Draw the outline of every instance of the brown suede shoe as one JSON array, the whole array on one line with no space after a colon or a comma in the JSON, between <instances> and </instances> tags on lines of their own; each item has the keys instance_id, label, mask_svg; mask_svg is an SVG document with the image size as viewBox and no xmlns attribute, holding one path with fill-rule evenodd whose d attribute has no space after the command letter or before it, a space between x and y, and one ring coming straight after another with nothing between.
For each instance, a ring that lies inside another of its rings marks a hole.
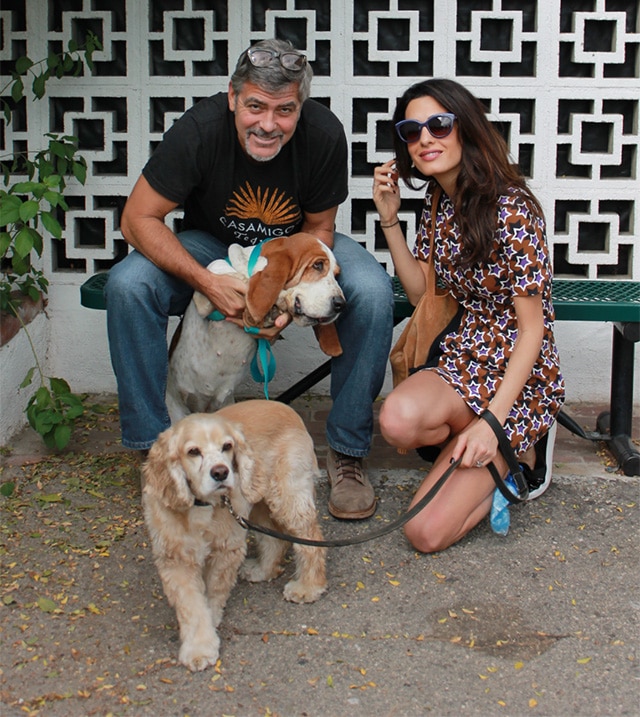
<instances>
[{"instance_id":1,"label":"brown suede shoe","mask_svg":"<svg viewBox=\"0 0 640 717\"><path fill-rule=\"evenodd\" d=\"M376 511L376 501L373 488L364 471L362 459L345 455L329 448L327 455L327 472L331 488L328 506L329 511L335 518L352 520L368 518Z\"/></svg>"}]
</instances>

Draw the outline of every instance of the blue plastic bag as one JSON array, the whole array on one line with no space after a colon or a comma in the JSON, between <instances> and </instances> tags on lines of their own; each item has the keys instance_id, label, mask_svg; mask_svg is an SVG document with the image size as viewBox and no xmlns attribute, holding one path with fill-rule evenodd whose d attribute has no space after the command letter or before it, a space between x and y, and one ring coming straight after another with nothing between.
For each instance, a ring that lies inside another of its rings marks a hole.
<instances>
[{"instance_id":1,"label":"blue plastic bag","mask_svg":"<svg viewBox=\"0 0 640 717\"><path fill-rule=\"evenodd\" d=\"M509 503L497 487L494 491L490 515L490 521L492 529L498 535L506 536L509 530L510 524L510 520ZM510 472L504 481L514 495L517 495L517 491L516 484Z\"/></svg>"}]
</instances>

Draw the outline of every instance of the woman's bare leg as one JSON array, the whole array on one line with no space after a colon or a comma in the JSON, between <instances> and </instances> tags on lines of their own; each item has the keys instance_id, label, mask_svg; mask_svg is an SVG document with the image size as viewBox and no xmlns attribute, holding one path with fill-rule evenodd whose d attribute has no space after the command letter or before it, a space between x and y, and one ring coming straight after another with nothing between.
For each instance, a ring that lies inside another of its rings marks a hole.
<instances>
[{"instance_id":1,"label":"woman's bare leg","mask_svg":"<svg viewBox=\"0 0 640 717\"><path fill-rule=\"evenodd\" d=\"M412 506L432 487L450 465L455 441L451 440L475 421L479 420L457 392L432 371L423 371L411 376L388 396L380 412L381 435L392 445L407 449L413 449L423 445L445 445L433 467L414 496ZM495 484L487 468L457 468L431 502L405 526L405 532L412 545L421 552L433 552L445 549L463 537L488 514ZM500 455L493 461L501 475L506 475L507 466Z\"/></svg>"}]
</instances>

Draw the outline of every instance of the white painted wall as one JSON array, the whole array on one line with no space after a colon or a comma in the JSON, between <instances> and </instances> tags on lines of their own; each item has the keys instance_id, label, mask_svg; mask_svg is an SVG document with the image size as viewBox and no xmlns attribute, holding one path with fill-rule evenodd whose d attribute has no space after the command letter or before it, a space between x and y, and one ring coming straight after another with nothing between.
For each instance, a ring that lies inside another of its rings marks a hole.
<instances>
[{"instance_id":1,"label":"white painted wall","mask_svg":"<svg viewBox=\"0 0 640 717\"><path fill-rule=\"evenodd\" d=\"M97 261L113 259L120 236L115 205L129 193L153 145L181 112L164 110L160 123L150 121L157 100L175 100L188 109L195 99L227 88L227 71L199 72L197 62L218 60L221 53L228 53L230 66L251 41L277 34L281 23L296 18L300 44L319 68L313 81L312 95L327 99L344 124L350 146L360 146L360 167L350 166L350 197L338 210L337 229L356 237L383 262L389 254L374 242L377 216L371 204L371 174L367 167L389 159L388 141L383 140L396 98L409 84L429 75L455 77L486 102L490 117L509 127L511 153L516 161L530 149L532 186L545 208L550 245L565 247L570 263L584 267L586 278L596 278L603 267L617 263L619 255L629 252L628 278L640 279L639 154L637 150L638 67L621 69L638 34L629 19L637 16L634 0L618 3L612 10L601 0L588 9L577 3L548 0L505 11L497 0L479 10L464 0L435 0L431 3L409 2L400 13L397 0L330 0L311 9L299 10L296 2L278 3L284 9L270 9L269 3L239 0L227 3L228 13L223 23L214 10L193 9L192 0L183 0L183 8L190 16L205 19L205 50L176 50L172 12L181 4L130 0L115 8L62 9L54 0L25 0L25 22L19 10L3 8L5 33L11 28L11 42L0 43L0 60L9 61L14 47L24 45L32 58L46 57L50 42L68 44L77 20L93 19L102 27L104 49L93 58L102 65L98 74L54 81L48 88L46 101L25 103L26 122L4 126L2 151L26 141L32 150L40 148L43 134L52 129L51 103L58 100L65 133L73 134L78 121L103 122L103 146L82 152L91 167L111 162L119 147L126 146L127 172L100 169L89 175L86 186L70 183L67 194L83 199L68 215L63 256L72 262L86 260L86 269L53 267L48 250L43 263L51 284L47 314L33 323L43 327L38 350L47 355L50 374L66 378L76 392L114 392L115 384L108 356L104 312L81 308L79 286L95 270ZM612 326L588 323L558 323L557 334L569 401L609 401ZM24 422L22 410L30 392L16 389L32 362L25 340L19 338L0 350L0 445ZM290 326L285 343L275 346L278 369L270 393L274 396L324 360L308 332ZM492 50L483 33L492 18L512 23L512 47ZM87 245L74 227L84 219L104 221L104 246ZM608 227L607 241L599 251L579 244L580 226L590 224ZM582 144L583 128L610 127L610 146L595 150ZM180 69L164 75L150 73L152 44ZM598 21L611 36L611 48L589 49L586 35ZM557 169L558 158L567 146L570 165L589 169L587 174ZM534 70L511 71L526 55L526 47L535 49ZM466 52L470 61L490 68L489 75L459 65L459 55ZM408 237L415 234L415 217L408 208L400 213L409 224ZM559 74L561 47L575 69ZM249 379L242 387L242 395L260 395L260 388ZM126 52L126 75L117 69L116 52ZM563 220L556 207L565 201L572 205ZM327 380L313 390L327 393ZM368 66L385 69L368 75ZM388 375L383 394L392 386Z\"/></svg>"}]
</instances>

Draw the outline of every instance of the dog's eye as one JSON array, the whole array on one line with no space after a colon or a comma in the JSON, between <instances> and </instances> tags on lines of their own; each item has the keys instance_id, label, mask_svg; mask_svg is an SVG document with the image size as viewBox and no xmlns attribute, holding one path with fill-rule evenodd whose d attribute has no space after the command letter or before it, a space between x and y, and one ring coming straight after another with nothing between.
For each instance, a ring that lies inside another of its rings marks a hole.
<instances>
[{"instance_id":1,"label":"dog's eye","mask_svg":"<svg viewBox=\"0 0 640 717\"><path fill-rule=\"evenodd\" d=\"M188 455L193 456L198 456L202 455L200 449L197 447L193 447L188 450Z\"/></svg>"},{"instance_id":2,"label":"dog's eye","mask_svg":"<svg viewBox=\"0 0 640 717\"><path fill-rule=\"evenodd\" d=\"M312 265L314 270L321 272L324 270L324 261L322 260L318 260Z\"/></svg>"},{"instance_id":3,"label":"dog's eye","mask_svg":"<svg viewBox=\"0 0 640 717\"><path fill-rule=\"evenodd\" d=\"M231 441L228 441L224 443L222 447L222 452L227 452L232 450L233 446L233 445Z\"/></svg>"}]
</instances>

